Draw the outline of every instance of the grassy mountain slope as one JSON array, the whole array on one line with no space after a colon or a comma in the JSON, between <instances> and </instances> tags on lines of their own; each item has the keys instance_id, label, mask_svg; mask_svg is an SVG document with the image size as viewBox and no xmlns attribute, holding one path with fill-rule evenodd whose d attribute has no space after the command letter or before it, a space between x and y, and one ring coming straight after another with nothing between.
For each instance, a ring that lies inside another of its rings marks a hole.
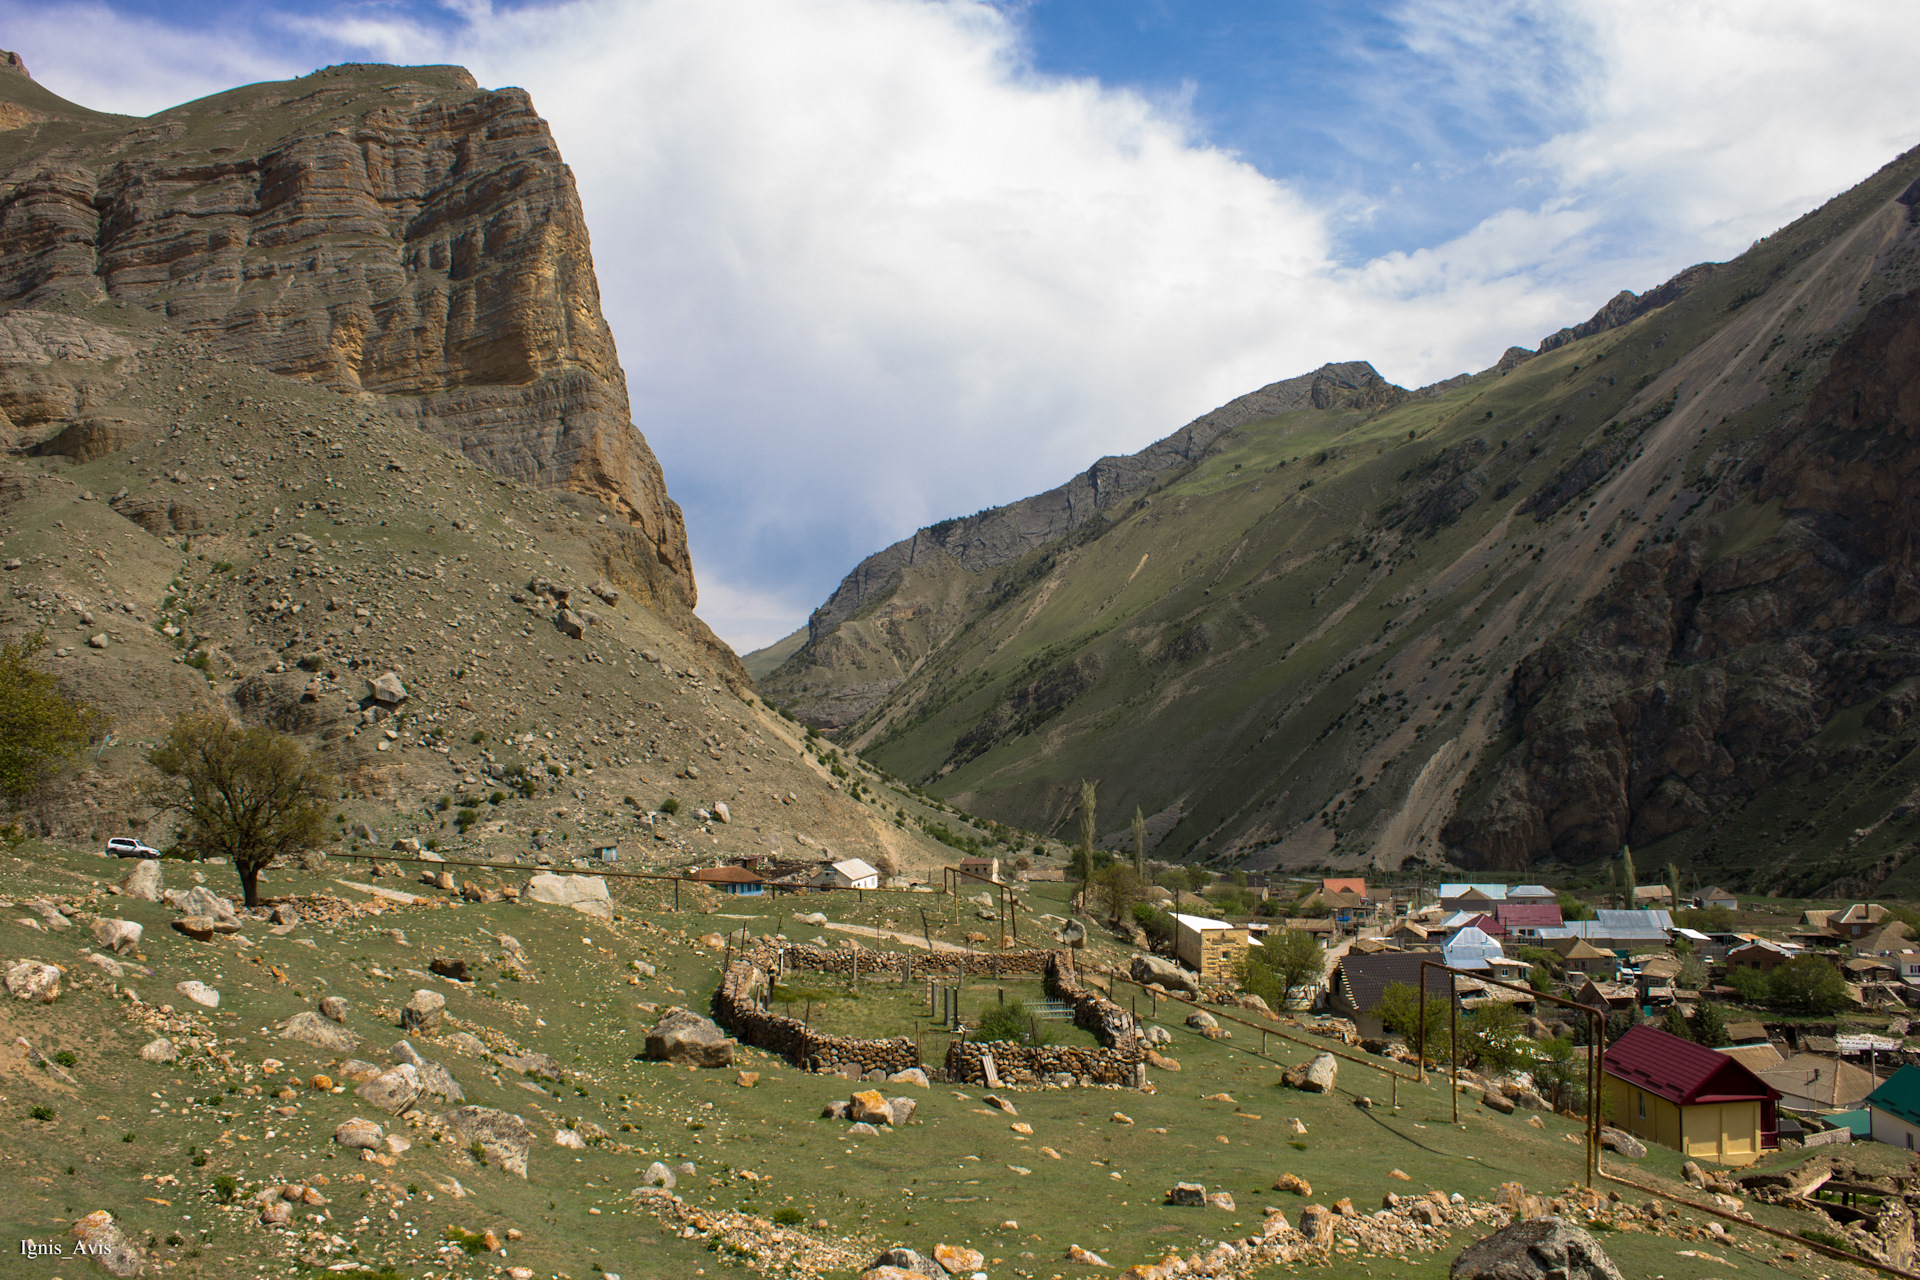
<instances>
[{"instance_id":1,"label":"grassy mountain slope","mask_svg":"<svg viewBox=\"0 0 1920 1280\"><path fill-rule=\"evenodd\" d=\"M1731 723L1686 720L1645 728L1637 752L1672 767L1632 771L1634 751L1598 739L1560 752L1540 748L1546 726L1612 706L1622 674L1562 661L1545 676L1522 664L1552 638L1584 636L1677 545L1699 566L1773 556L1804 527L1797 494L1761 495L1743 481L1759 458L1803 433L1815 387L1872 302L1905 289L1913 234L1904 194L1920 166L1910 155L1726 265L1691 271L1635 308L1616 299L1594 322L1555 336L1544 353L1417 395L1307 405L1224 430L1197 460L1055 541L983 571L928 556L831 633L813 638L763 687L805 717L843 685L879 682L870 652L896 663L905 678L838 735L900 775L928 781L970 808L1028 826L1063 827L1082 776L1099 779L1103 831L1142 807L1162 855L1270 865L1397 865L1409 855L1515 868L1543 858L1593 859L1630 837L1659 840L1764 799L1780 778L1752 773L1728 787L1677 757L1677 738L1697 729L1733 755L1741 745ZM1737 647L1652 654L1631 679L1658 682L1668 661L1746 688ZM1791 848L1830 877L1856 872L1865 852L1823 823ZM1737 879L1744 859L1703 846L1682 851ZM1788 610L1753 624L1757 635L1808 625ZM1549 684L1562 701L1529 719L1527 706ZM1747 590L1707 574L1696 586L1706 595ZM1814 706L1819 733L1848 732Z\"/></svg>"}]
</instances>

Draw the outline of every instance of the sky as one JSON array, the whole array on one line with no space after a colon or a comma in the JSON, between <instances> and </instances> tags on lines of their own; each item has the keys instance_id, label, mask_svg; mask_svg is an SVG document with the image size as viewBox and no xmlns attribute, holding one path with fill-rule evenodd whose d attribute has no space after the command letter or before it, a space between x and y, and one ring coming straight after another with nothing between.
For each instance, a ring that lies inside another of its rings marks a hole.
<instances>
[{"instance_id":1,"label":"sky","mask_svg":"<svg viewBox=\"0 0 1920 1280\"><path fill-rule=\"evenodd\" d=\"M1583 319L1621 288L1643 291L1692 263L1729 258L1920 142L1920 30L1905 0L1412 0L1368 5L1311 0L361 0L0 0L0 39L53 91L92 107L141 115L236 85L349 61L464 64L484 85L528 88L576 175L636 416L687 516L703 618L744 654L798 627L858 560L926 524L1046 490L1106 455L1133 452L1236 395L1334 360L1363 359L1407 387L1490 366L1506 350Z\"/></svg>"}]
</instances>

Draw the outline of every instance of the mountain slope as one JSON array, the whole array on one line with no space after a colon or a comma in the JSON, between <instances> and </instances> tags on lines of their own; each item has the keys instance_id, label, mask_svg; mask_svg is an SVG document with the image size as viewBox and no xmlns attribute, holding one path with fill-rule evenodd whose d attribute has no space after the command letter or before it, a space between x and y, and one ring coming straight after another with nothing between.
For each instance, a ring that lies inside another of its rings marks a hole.
<instances>
[{"instance_id":1,"label":"mountain slope","mask_svg":"<svg viewBox=\"0 0 1920 1280\"><path fill-rule=\"evenodd\" d=\"M1908 156L1726 265L1694 268L1641 298L1623 294L1588 322L1419 398L1400 393L1251 413L1062 537L977 569L960 556L899 558L897 574L868 574L854 609L822 609L809 642L762 687L886 765L988 815L1041 828L1066 822L1082 776L1099 779L1103 830L1142 807L1162 855L1270 865L1396 865L1410 855L1513 869L1547 857L1580 862L1648 841L1727 876L1762 876L1735 843L1682 838L1766 807L1789 773L1753 765L1755 734L1797 705L1783 751L1806 769L1858 770L1845 706L1888 685L1884 675L1775 706L1773 691L1832 677L1800 635L1823 627L1856 667L1862 643L1908 651L1897 606L1820 612L1831 594L1895 598L1904 545L1866 512L1896 508L1907 443L1884 422L1904 401L1899 308L1912 273L1914 156ZM1847 829L1798 824L1784 856L1816 876L1867 875L1888 858L1849 816ZM1724 691L1741 714L1699 715L1695 705L1632 719L1662 681ZM1770 573L1797 574L1792 600L1755 601ZM1724 618L1712 638L1686 647L1687 618Z\"/></svg>"}]
</instances>

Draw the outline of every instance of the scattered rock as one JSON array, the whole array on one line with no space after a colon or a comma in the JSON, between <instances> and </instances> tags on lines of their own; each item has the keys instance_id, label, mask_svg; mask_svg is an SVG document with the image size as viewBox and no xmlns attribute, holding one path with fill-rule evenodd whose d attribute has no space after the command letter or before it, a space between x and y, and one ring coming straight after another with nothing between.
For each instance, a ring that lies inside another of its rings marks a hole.
<instances>
[{"instance_id":1,"label":"scattered rock","mask_svg":"<svg viewBox=\"0 0 1920 1280\"><path fill-rule=\"evenodd\" d=\"M967 1247L941 1243L936 1245L933 1251L934 1260L950 1275L969 1274L981 1270L985 1264L984 1255L977 1250Z\"/></svg>"},{"instance_id":2,"label":"scattered rock","mask_svg":"<svg viewBox=\"0 0 1920 1280\"><path fill-rule=\"evenodd\" d=\"M1630 1159L1641 1159L1647 1155L1647 1148L1641 1141L1626 1131L1610 1126L1605 1126L1601 1129L1600 1142L1603 1147Z\"/></svg>"},{"instance_id":3,"label":"scattered rock","mask_svg":"<svg viewBox=\"0 0 1920 1280\"><path fill-rule=\"evenodd\" d=\"M871 1123L860 1121L849 1126L847 1133L853 1136L878 1136L878 1129Z\"/></svg>"},{"instance_id":4,"label":"scattered rock","mask_svg":"<svg viewBox=\"0 0 1920 1280\"><path fill-rule=\"evenodd\" d=\"M1066 1253L1067 1259L1081 1265L1104 1268L1110 1268L1110 1264L1099 1254L1075 1244L1071 1244Z\"/></svg>"},{"instance_id":5,"label":"scattered rock","mask_svg":"<svg viewBox=\"0 0 1920 1280\"><path fill-rule=\"evenodd\" d=\"M1215 1192L1206 1194L1205 1198L1207 1206L1231 1212L1235 1210L1235 1203L1231 1194L1226 1192Z\"/></svg>"},{"instance_id":6,"label":"scattered rock","mask_svg":"<svg viewBox=\"0 0 1920 1280\"><path fill-rule=\"evenodd\" d=\"M378 1123L364 1118L354 1117L338 1125L334 1132L333 1139L336 1144L350 1149L373 1150L381 1148L384 1135L382 1128Z\"/></svg>"},{"instance_id":7,"label":"scattered rock","mask_svg":"<svg viewBox=\"0 0 1920 1280\"><path fill-rule=\"evenodd\" d=\"M96 952L88 954L86 958L88 962L108 976L117 979L125 977L127 971L125 966L108 956Z\"/></svg>"},{"instance_id":8,"label":"scattered rock","mask_svg":"<svg viewBox=\"0 0 1920 1280\"><path fill-rule=\"evenodd\" d=\"M1000 1110L1010 1116L1018 1116L1019 1112L1012 1103L995 1094L985 1094L982 1099L985 1104Z\"/></svg>"},{"instance_id":9,"label":"scattered rock","mask_svg":"<svg viewBox=\"0 0 1920 1280\"><path fill-rule=\"evenodd\" d=\"M1187 1206L1202 1206L1206 1204L1207 1194L1204 1185L1196 1183L1177 1182L1170 1191L1167 1198L1169 1204Z\"/></svg>"},{"instance_id":10,"label":"scattered rock","mask_svg":"<svg viewBox=\"0 0 1920 1280\"><path fill-rule=\"evenodd\" d=\"M136 922L106 917L98 917L93 922L91 928L97 943L119 954L125 954L134 950L142 939L143 926Z\"/></svg>"},{"instance_id":11,"label":"scattered rock","mask_svg":"<svg viewBox=\"0 0 1920 1280\"><path fill-rule=\"evenodd\" d=\"M367 681L367 696L380 706L391 708L406 702L410 696L409 692L399 676L390 670L381 675Z\"/></svg>"},{"instance_id":12,"label":"scattered rock","mask_svg":"<svg viewBox=\"0 0 1920 1280\"><path fill-rule=\"evenodd\" d=\"M164 1037L160 1037L151 1041L140 1050L140 1055L143 1060L155 1063L163 1063L177 1061L179 1054L172 1041Z\"/></svg>"},{"instance_id":13,"label":"scattered rock","mask_svg":"<svg viewBox=\"0 0 1920 1280\"><path fill-rule=\"evenodd\" d=\"M442 1022L446 1005L445 997L431 989L416 989L400 1013L400 1025L407 1031L430 1035L434 1033Z\"/></svg>"},{"instance_id":14,"label":"scattered rock","mask_svg":"<svg viewBox=\"0 0 1920 1280\"><path fill-rule=\"evenodd\" d=\"M1289 1069L1285 1075L1285 1083L1292 1087L1308 1092L1327 1093L1333 1090L1337 1081L1338 1061L1331 1053L1321 1053L1306 1064Z\"/></svg>"},{"instance_id":15,"label":"scattered rock","mask_svg":"<svg viewBox=\"0 0 1920 1280\"><path fill-rule=\"evenodd\" d=\"M313 1011L304 1011L274 1026L280 1037L332 1052L350 1052L360 1045L360 1036Z\"/></svg>"},{"instance_id":16,"label":"scattered rock","mask_svg":"<svg viewBox=\"0 0 1920 1280\"><path fill-rule=\"evenodd\" d=\"M1204 1011L1196 1010L1188 1015L1185 1020L1185 1025L1192 1029L1199 1030L1217 1029L1218 1025L1217 1019L1212 1015Z\"/></svg>"},{"instance_id":17,"label":"scattered rock","mask_svg":"<svg viewBox=\"0 0 1920 1280\"><path fill-rule=\"evenodd\" d=\"M142 859L137 861L131 870L116 884L122 895L149 901L160 902L164 887L163 875L159 859Z\"/></svg>"},{"instance_id":18,"label":"scattered rock","mask_svg":"<svg viewBox=\"0 0 1920 1280\"><path fill-rule=\"evenodd\" d=\"M614 917L612 903L604 877L542 873L532 877L521 890L520 901L566 906L603 920L610 920Z\"/></svg>"},{"instance_id":19,"label":"scattered rock","mask_svg":"<svg viewBox=\"0 0 1920 1280\"><path fill-rule=\"evenodd\" d=\"M1449 1280L1625 1280L1590 1233L1555 1216L1517 1222L1468 1246L1456 1259L1449 1272Z\"/></svg>"},{"instance_id":20,"label":"scattered rock","mask_svg":"<svg viewBox=\"0 0 1920 1280\"><path fill-rule=\"evenodd\" d=\"M917 1067L894 1073L888 1076L888 1082L914 1086L924 1089L930 1088L930 1084L923 1069Z\"/></svg>"},{"instance_id":21,"label":"scattered rock","mask_svg":"<svg viewBox=\"0 0 1920 1280\"><path fill-rule=\"evenodd\" d=\"M1273 1189L1277 1191L1289 1192L1304 1197L1310 1197L1313 1193L1311 1185L1305 1178L1293 1173L1288 1173L1281 1176L1273 1185Z\"/></svg>"},{"instance_id":22,"label":"scattered rock","mask_svg":"<svg viewBox=\"0 0 1920 1280\"><path fill-rule=\"evenodd\" d=\"M322 1017L337 1023L343 1023L349 1006L347 1001L342 997L336 996L323 997L318 1003L317 1010Z\"/></svg>"},{"instance_id":23,"label":"scattered rock","mask_svg":"<svg viewBox=\"0 0 1920 1280\"><path fill-rule=\"evenodd\" d=\"M70 1231L77 1240L76 1254L82 1252L115 1276L136 1276L144 1273L146 1260L143 1250L120 1228L107 1210L96 1210L77 1220Z\"/></svg>"},{"instance_id":24,"label":"scattered rock","mask_svg":"<svg viewBox=\"0 0 1920 1280\"><path fill-rule=\"evenodd\" d=\"M939 1264L910 1248L895 1246L880 1254L871 1265L870 1270L882 1268L893 1268L906 1275L922 1277L926 1280L946 1280L947 1273Z\"/></svg>"},{"instance_id":25,"label":"scattered rock","mask_svg":"<svg viewBox=\"0 0 1920 1280\"><path fill-rule=\"evenodd\" d=\"M524 1179L527 1175L527 1160L531 1145L531 1131L520 1117L490 1108L465 1106L446 1113L440 1118L444 1125L470 1142L478 1141L487 1158L509 1172Z\"/></svg>"},{"instance_id":26,"label":"scattered rock","mask_svg":"<svg viewBox=\"0 0 1920 1280\"><path fill-rule=\"evenodd\" d=\"M1516 1109L1516 1102L1495 1091L1489 1091L1482 1095L1481 1102L1483 1106L1498 1113L1512 1115Z\"/></svg>"},{"instance_id":27,"label":"scattered rock","mask_svg":"<svg viewBox=\"0 0 1920 1280\"><path fill-rule=\"evenodd\" d=\"M187 980L176 984L176 991L195 1003L210 1008L218 1008L220 1001L220 993L203 982L196 980Z\"/></svg>"},{"instance_id":28,"label":"scattered rock","mask_svg":"<svg viewBox=\"0 0 1920 1280\"><path fill-rule=\"evenodd\" d=\"M587 1145L585 1139L575 1130L568 1128L561 1128L556 1130L554 1139L555 1145L571 1149L584 1150Z\"/></svg>"},{"instance_id":29,"label":"scattered rock","mask_svg":"<svg viewBox=\"0 0 1920 1280\"><path fill-rule=\"evenodd\" d=\"M646 1036L645 1058L711 1068L727 1067L732 1063L734 1043L712 1020L685 1010L677 1010L663 1017Z\"/></svg>"},{"instance_id":30,"label":"scattered rock","mask_svg":"<svg viewBox=\"0 0 1920 1280\"><path fill-rule=\"evenodd\" d=\"M423 1091L418 1073L412 1065L403 1063L379 1074L359 1085L355 1091L357 1096L390 1114L397 1114L413 1106Z\"/></svg>"},{"instance_id":31,"label":"scattered rock","mask_svg":"<svg viewBox=\"0 0 1920 1280\"><path fill-rule=\"evenodd\" d=\"M175 930L197 941L210 941L217 931L216 922L212 917L200 915L191 915L175 919L172 923Z\"/></svg>"},{"instance_id":32,"label":"scattered rock","mask_svg":"<svg viewBox=\"0 0 1920 1280\"><path fill-rule=\"evenodd\" d=\"M757 1072L742 1070L736 1074L736 1083L743 1088L753 1088L758 1082L760 1077Z\"/></svg>"},{"instance_id":33,"label":"scattered rock","mask_svg":"<svg viewBox=\"0 0 1920 1280\"><path fill-rule=\"evenodd\" d=\"M658 1186L671 1191L677 1186L677 1177L663 1162L655 1161L647 1168L643 1176L643 1186Z\"/></svg>"}]
</instances>

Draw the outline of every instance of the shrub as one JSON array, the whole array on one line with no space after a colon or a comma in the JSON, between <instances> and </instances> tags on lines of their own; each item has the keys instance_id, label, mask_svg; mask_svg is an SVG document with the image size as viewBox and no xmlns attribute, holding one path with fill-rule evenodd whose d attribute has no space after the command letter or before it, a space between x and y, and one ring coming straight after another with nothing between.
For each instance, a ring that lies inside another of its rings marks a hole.
<instances>
[{"instance_id":1,"label":"shrub","mask_svg":"<svg viewBox=\"0 0 1920 1280\"><path fill-rule=\"evenodd\" d=\"M989 1007L978 1022L978 1037L983 1041L1008 1041L1047 1044L1052 1038L1047 1029L1039 1027L1020 999L1012 999Z\"/></svg>"},{"instance_id":2,"label":"shrub","mask_svg":"<svg viewBox=\"0 0 1920 1280\"><path fill-rule=\"evenodd\" d=\"M220 1201L224 1203L231 1201L238 1190L238 1183L234 1176L226 1174L216 1175L212 1185L214 1192Z\"/></svg>"},{"instance_id":3,"label":"shrub","mask_svg":"<svg viewBox=\"0 0 1920 1280\"><path fill-rule=\"evenodd\" d=\"M56 1118L56 1113L54 1109L45 1105L35 1105L29 1109L29 1116L36 1121L50 1122Z\"/></svg>"},{"instance_id":4,"label":"shrub","mask_svg":"<svg viewBox=\"0 0 1920 1280\"><path fill-rule=\"evenodd\" d=\"M79 1060L77 1054L70 1050L62 1050L52 1055L53 1060L61 1066L70 1068L76 1066Z\"/></svg>"},{"instance_id":5,"label":"shrub","mask_svg":"<svg viewBox=\"0 0 1920 1280\"><path fill-rule=\"evenodd\" d=\"M676 797L668 796L657 806L659 812L672 816L678 812L681 806Z\"/></svg>"},{"instance_id":6,"label":"shrub","mask_svg":"<svg viewBox=\"0 0 1920 1280\"><path fill-rule=\"evenodd\" d=\"M789 1206L776 1210L772 1216L777 1225L792 1226L797 1225L804 1221L805 1216L799 1209Z\"/></svg>"}]
</instances>

